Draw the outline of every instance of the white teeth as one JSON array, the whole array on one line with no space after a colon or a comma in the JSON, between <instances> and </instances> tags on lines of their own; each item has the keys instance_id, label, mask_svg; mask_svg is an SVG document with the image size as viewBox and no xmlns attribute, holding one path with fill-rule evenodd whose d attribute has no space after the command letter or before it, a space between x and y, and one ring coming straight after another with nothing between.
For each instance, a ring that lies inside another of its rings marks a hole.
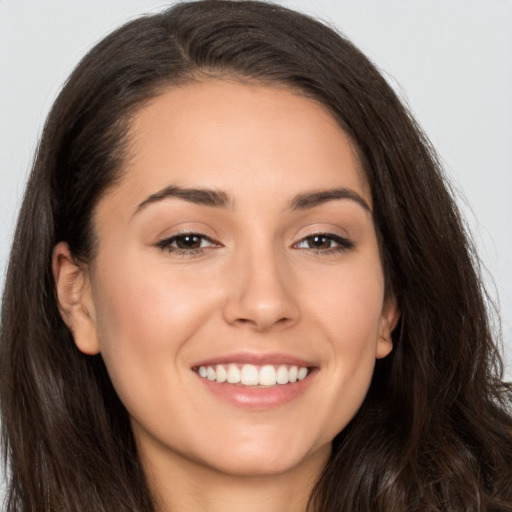
<instances>
[{"instance_id":1,"label":"white teeth","mask_svg":"<svg viewBox=\"0 0 512 512\"><path fill-rule=\"evenodd\" d=\"M276 378L276 382L279 384L287 384L289 381L289 374L291 370L289 371L287 367L284 365L280 365L277 371Z\"/></svg>"},{"instance_id":2,"label":"white teeth","mask_svg":"<svg viewBox=\"0 0 512 512\"><path fill-rule=\"evenodd\" d=\"M250 364L246 364L242 367L241 374L241 383L248 386L251 385L258 385L258 370L256 366Z\"/></svg>"},{"instance_id":3,"label":"white teeth","mask_svg":"<svg viewBox=\"0 0 512 512\"><path fill-rule=\"evenodd\" d=\"M259 378L258 380L260 385L271 386L276 384L276 371L274 367L270 365L266 365L261 368L259 374Z\"/></svg>"},{"instance_id":4,"label":"white teeth","mask_svg":"<svg viewBox=\"0 0 512 512\"><path fill-rule=\"evenodd\" d=\"M308 371L306 370L308 369L303 367L298 370L297 379L300 381L304 379L307 375Z\"/></svg>"},{"instance_id":5,"label":"white teeth","mask_svg":"<svg viewBox=\"0 0 512 512\"><path fill-rule=\"evenodd\" d=\"M267 386L282 385L295 382L300 381L307 377L309 371L307 367L303 367L282 365L277 366L269 365L265 365L260 367L250 364L243 365L241 369L237 364L233 364L225 365L219 364L215 366L200 366L197 370L199 375L203 378L221 383L227 382L231 384L240 384L246 386Z\"/></svg>"},{"instance_id":6,"label":"white teeth","mask_svg":"<svg viewBox=\"0 0 512 512\"><path fill-rule=\"evenodd\" d=\"M227 373L225 369L222 365L217 365L216 368L216 378L217 382L223 383L224 382L227 380Z\"/></svg>"},{"instance_id":7,"label":"white teeth","mask_svg":"<svg viewBox=\"0 0 512 512\"><path fill-rule=\"evenodd\" d=\"M241 379L241 373L239 369L236 365L232 364L228 366L227 377L227 382L232 384L239 383Z\"/></svg>"}]
</instances>

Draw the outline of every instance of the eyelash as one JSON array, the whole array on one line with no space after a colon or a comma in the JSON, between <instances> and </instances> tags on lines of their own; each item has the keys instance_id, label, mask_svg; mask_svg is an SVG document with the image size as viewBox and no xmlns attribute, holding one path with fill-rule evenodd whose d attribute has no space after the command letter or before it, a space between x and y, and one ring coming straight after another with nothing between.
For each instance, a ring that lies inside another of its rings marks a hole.
<instances>
[{"instance_id":1,"label":"eyelash","mask_svg":"<svg viewBox=\"0 0 512 512\"><path fill-rule=\"evenodd\" d=\"M180 255L195 255L202 254L207 248L212 247L219 247L222 245L211 238L201 233L189 232L182 232L158 242L157 247L170 253L174 253ZM199 240L202 245L203 240L211 244L209 247L183 248L172 246L178 242L187 238L195 238Z\"/></svg>"},{"instance_id":2,"label":"eyelash","mask_svg":"<svg viewBox=\"0 0 512 512\"><path fill-rule=\"evenodd\" d=\"M309 241L316 239L323 239L329 242L333 242L337 245L333 246L335 247L321 248L310 247L304 248L317 254L330 254L339 252L343 252L354 248L355 244L350 240L337 234L331 233L321 233L314 233L310 234L303 238L298 242L294 244L294 247L299 248L298 245L303 243Z\"/></svg>"},{"instance_id":3,"label":"eyelash","mask_svg":"<svg viewBox=\"0 0 512 512\"><path fill-rule=\"evenodd\" d=\"M220 247L223 245L204 234L193 232L183 232L172 236L157 243L157 247L164 251L182 256L191 256L203 254L208 249L214 247ZM350 240L337 234L320 232L307 235L293 245L294 249L305 249L317 255L323 255L337 253L347 251L354 248L355 244ZM299 247L299 245L313 241L315 239L321 239L323 242L334 243L334 246L325 248L313 247ZM193 238L200 243L199 247L186 248L173 245L188 238ZM207 242L209 245L205 247L201 247L203 242Z\"/></svg>"}]
</instances>

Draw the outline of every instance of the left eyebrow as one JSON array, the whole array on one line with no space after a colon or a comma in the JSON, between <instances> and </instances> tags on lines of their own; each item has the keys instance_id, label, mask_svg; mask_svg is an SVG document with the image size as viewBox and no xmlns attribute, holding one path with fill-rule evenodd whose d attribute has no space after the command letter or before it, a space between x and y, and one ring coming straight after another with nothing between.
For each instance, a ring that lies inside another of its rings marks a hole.
<instances>
[{"instance_id":1,"label":"left eyebrow","mask_svg":"<svg viewBox=\"0 0 512 512\"><path fill-rule=\"evenodd\" d=\"M355 191L347 188L342 187L340 188L321 190L297 195L291 202L291 210L303 210L310 209L330 201L337 200L350 200L355 202L363 208L371 213L371 209L367 202Z\"/></svg>"}]
</instances>

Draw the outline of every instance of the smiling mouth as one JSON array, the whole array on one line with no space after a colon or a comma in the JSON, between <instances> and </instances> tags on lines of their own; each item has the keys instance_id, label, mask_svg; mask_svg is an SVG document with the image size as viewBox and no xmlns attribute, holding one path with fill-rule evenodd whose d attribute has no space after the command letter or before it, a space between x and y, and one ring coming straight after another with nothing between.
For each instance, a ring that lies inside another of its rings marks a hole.
<instances>
[{"instance_id":1,"label":"smiling mouth","mask_svg":"<svg viewBox=\"0 0 512 512\"><path fill-rule=\"evenodd\" d=\"M284 385L301 381L305 379L312 370L308 367L293 365L265 365L259 366L250 364L238 365L233 363L231 364L223 364L200 366L194 369L198 374L202 378L220 383L233 384L243 386L269 386Z\"/></svg>"}]
</instances>

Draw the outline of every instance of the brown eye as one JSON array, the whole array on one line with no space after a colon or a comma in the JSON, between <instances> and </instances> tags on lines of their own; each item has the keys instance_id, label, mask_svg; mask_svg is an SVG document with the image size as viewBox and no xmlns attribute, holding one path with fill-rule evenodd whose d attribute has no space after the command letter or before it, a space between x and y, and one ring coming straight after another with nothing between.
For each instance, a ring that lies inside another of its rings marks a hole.
<instances>
[{"instance_id":1,"label":"brown eye","mask_svg":"<svg viewBox=\"0 0 512 512\"><path fill-rule=\"evenodd\" d=\"M343 251L354 248L354 243L350 240L344 237L342 237L336 234L324 233L320 233L307 236L293 246L297 249L305 249L320 253L329 253L335 251Z\"/></svg>"},{"instance_id":2,"label":"brown eye","mask_svg":"<svg viewBox=\"0 0 512 512\"><path fill-rule=\"evenodd\" d=\"M169 252L185 255L190 255L199 253L210 248L219 247L219 244L215 241L204 235L197 233L182 233L163 240L158 243L157 246L158 247Z\"/></svg>"},{"instance_id":3,"label":"brown eye","mask_svg":"<svg viewBox=\"0 0 512 512\"><path fill-rule=\"evenodd\" d=\"M182 249L197 249L201 247L203 237L194 234L185 235L181 236L175 238L175 243L177 248Z\"/></svg>"},{"instance_id":4,"label":"brown eye","mask_svg":"<svg viewBox=\"0 0 512 512\"><path fill-rule=\"evenodd\" d=\"M308 237L307 242L309 249L328 249L332 247L333 240L329 237L324 235L317 235Z\"/></svg>"}]
</instances>

